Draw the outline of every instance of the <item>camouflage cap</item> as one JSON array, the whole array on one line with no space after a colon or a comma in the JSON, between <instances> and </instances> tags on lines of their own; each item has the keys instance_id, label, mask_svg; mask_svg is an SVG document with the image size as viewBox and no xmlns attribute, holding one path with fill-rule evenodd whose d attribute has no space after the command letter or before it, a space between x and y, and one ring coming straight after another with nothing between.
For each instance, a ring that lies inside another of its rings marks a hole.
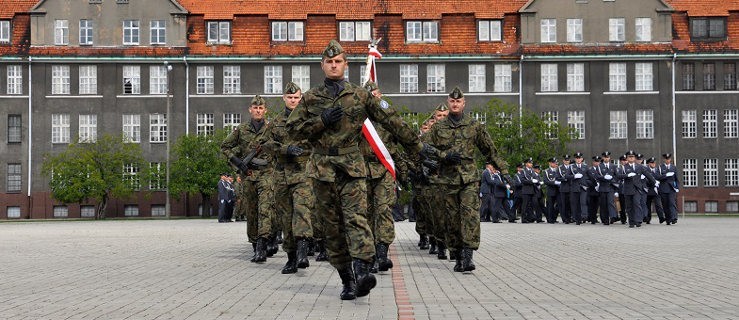
<instances>
[{"instance_id":1,"label":"camouflage cap","mask_svg":"<svg viewBox=\"0 0 739 320\"><path fill-rule=\"evenodd\" d=\"M450 92L449 97L453 99L460 99L464 97L464 95L459 87L455 86L453 90Z\"/></svg>"},{"instance_id":2,"label":"camouflage cap","mask_svg":"<svg viewBox=\"0 0 739 320\"><path fill-rule=\"evenodd\" d=\"M344 49L342 47L337 41L332 39L328 44L327 46L322 53L322 57L330 57L328 58L334 57L342 53L344 53Z\"/></svg>"},{"instance_id":3,"label":"camouflage cap","mask_svg":"<svg viewBox=\"0 0 739 320\"><path fill-rule=\"evenodd\" d=\"M301 89L298 85L291 81L289 82L288 82L284 89L284 94L294 94L301 90Z\"/></svg>"},{"instance_id":4,"label":"camouflage cap","mask_svg":"<svg viewBox=\"0 0 739 320\"><path fill-rule=\"evenodd\" d=\"M364 86L364 88L370 92L374 91L375 90L379 89L379 88L376 83L372 81L368 81Z\"/></svg>"},{"instance_id":5,"label":"camouflage cap","mask_svg":"<svg viewBox=\"0 0 739 320\"><path fill-rule=\"evenodd\" d=\"M440 103L435 109L435 111L445 111L449 110L448 105L447 107L446 103Z\"/></svg>"},{"instance_id":6,"label":"camouflage cap","mask_svg":"<svg viewBox=\"0 0 739 320\"><path fill-rule=\"evenodd\" d=\"M251 101L251 105L255 106L264 105L266 104L266 100L259 95L256 95Z\"/></svg>"}]
</instances>

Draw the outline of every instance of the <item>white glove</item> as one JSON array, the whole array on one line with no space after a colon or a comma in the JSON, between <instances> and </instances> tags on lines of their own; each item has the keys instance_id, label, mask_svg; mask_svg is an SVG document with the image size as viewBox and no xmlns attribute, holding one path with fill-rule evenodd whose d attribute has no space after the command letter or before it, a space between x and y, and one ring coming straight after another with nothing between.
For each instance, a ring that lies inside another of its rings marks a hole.
<instances>
[{"instance_id":1,"label":"white glove","mask_svg":"<svg viewBox=\"0 0 739 320\"><path fill-rule=\"evenodd\" d=\"M544 185L544 182L542 181L539 182L540 185Z\"/></svg>"},{"instance_id":2,"label":"white glove","mask_svg":"<svg viewBox=\"0 0 739 320\"><path fill-rule=\"evenodd\" d=\"M675 189L675 192L678 193L679 193L679 189Z\"/></svg>"},{"instance_id":3,"label":"white glove","mask_svg":"<svg viewBox=\"0 0 739 320\"><path fill-rule=\"evenodd\" d=\"M574 175L575 180L576 179L579 179L583 177L584 176L580 173L578 173Z\"/></svg>"},{"instance_id":4,"label":"white glove","mask_svg":"<svg viewBox=\"0 0 739 320\"><path fill-rule=\"evenodd\" d=\"M539 180L537 179L532 179L532 181L534 184L539 183Z\"/></svg>"},{"instance_id":5,"label":"white glove","mask_svg":"<svg viewBox=\"0 0 739 320\"><path fill-rule=\"evenodd\" d=\"M504 185L506 186L506 189L511 189L511 186L508 184Z\"/></svg>"},{"instance_id":6,"label":"white glove","mask_svg":"<svg viewBox=\"0 0 739 320\"><path fill-rule=\"evenodd\" d=\"M641 177L642 181L643 180L645 179L645 175L642 174Z\"/></svg>"},{"instance_id":7,"label":"white glove","mask_svg":"<svg viewBox=\"0 0 739 320\"><path fill-rule=\"evenodd\" d=\"M630 173L628 173L627 177L632 177L636 176L636 173L632 172Z\"/></svg>"},{"instance_id":8,"label":"white glove","mask_svg":"<svg viewBox=\"0 0 739 320\"><path fill-rule=\"evenodd\" d=\"M613 177L609 174L607 174L603 177L607 180L612 180Z\"/></svg>"},{"instance_id":9,"label":"white glove","mask_svg":"<svg viewBox=\"0 0 739 320\"><path fill-rule=\"evenodd\" d=\"M561 185L561 181L555 181L554 184L558 186Z\"/></svg>"},{"instance_id":10,"label":"white glove","mask_svg":"<svg viewBox=\"0 0 739 320\"><path fill-rule=\"evenodd\" d=\"M224 202L223 198L222 200L220 200L221 203L225 203Z\"/></svg>"},{"instance_id":11,"label":"white glove","mask_svg":"<svg viewBox=\"0 0 739 320\"><path fill-rule=\"evenodd\" d=\"M479 197L482 198L483 196L483 194L481 193L479 193Z\"/></svg>"},{"instance_id":12,"label":"white glove","mask_svg":"<svg viewBox=\"0 0 739 320\"><path fill-rule=\"evenodd\" d=\"M675 175L675 172L670 172L666 173L666 175L667 177L671 177Z\"/></svg>"},{"instance_id":13,"label":"white glove","mask_svg":"<svg viewBox=\"0 0 739 320\"><path fill-rule=\"evenodd\" d=\"M657 189L660 185L660 182L659 181L655 181L655 186Z\"/></svg>"},{"instance_id":14,"label":"white glove","mask_svg":"<svg viewBox=\"0 0 739 320\"><path fill-rule=\"evenodd\" d=\"M615 194L614 192L614 197L618 197L619 195L619 194L617 191Z\"/></svg>"}]
</instances>

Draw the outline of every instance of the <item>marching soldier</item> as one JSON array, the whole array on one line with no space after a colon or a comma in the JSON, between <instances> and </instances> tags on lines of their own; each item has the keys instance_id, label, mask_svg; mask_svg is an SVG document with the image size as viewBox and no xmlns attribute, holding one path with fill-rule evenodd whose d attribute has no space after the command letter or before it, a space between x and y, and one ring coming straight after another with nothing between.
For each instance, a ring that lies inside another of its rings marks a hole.
<instances>
[{"instance_id":1,"label":"marching soldier","mask_svg":"<svg viewBox=\"0 0 739 320\"><path fill-rule=\"evenodd\" d=\"M621 224L626 224L627 220L625 198L623 194L623 190L624 182L622 178L618 178L618 186L617 191L615 195L618 199L620 207L619 214L619 219L621 222ZM628 164L627 158L626 154L619 157L619 166L617 169L616 173L621 172L622 175L626 164Z\"/></svg>"},{"instance_id":2,"label":"marching soldier","mask_svg":"<svg viewBox=\"0 0 739 320\"><path fill-rule=\"evenodd\" d=\"M598 219L597 216L600 192L599 191L603 186L597 179L597 177L600 173L600 165L602 160L601 156L596 155L591 158L593 159L592 166L588 170L587 174L588 176L588 192L587 190L588 197L587 201L588 215L588 221L592 224L596 224ZM606 211L601 211L601 221L605 221L609 219Z\"/></svg>"},{"instance_id":3,"label":"marching soldier","mask_svg":"<svg viewBox=\"0 0 739 320\"><path fill-rule=\"evenodd\" d=\"M538 208L534 213L535 218L537 223L542 223L544 222L542 218L545 213L545 209L543 197L542 189L541 189L544 183L541 177L541 166L537 164L533 166L534 178L539 182L535 186L534 202Z\"/></svg>"},{"instance_id":4,"label":"marching soldier","mask_svg":"<svg viewBox=\"0 0 739 320\"><path fill-rule=\"evenodd\" d=\"M638 212L638 207L639 193L642 192L641 175L645 173L646 169L642 166L635 163L636 155L634 151L630 150L625 154L628 162L617 175L618 178L623 179L623 189L619 196L624 196L625 210L629 220L629 228L641 227L642 222L641 217ZM652 183L656 182L648 172L644 177Z\"/></svg>"},{"instance_id":5,"label":"marching soldier","mask_svg":"<svg viewBox=\"0 0 739 320\"><path fill-rule=\"evenodd\" d=\"M659 194L659 187L653 186L655 187L650 186L647 191L646 204L647 214L643 221L649 225L651 221L652 212L651 211L653 202L659 219L660 224L665 221L665 217L663 208ZM651 175L658 181L659 173L655 158L651 157L646 161Z\"/></svg>"},{"instance_id":6,"label":"marching soldier","mask_svg":"<svg viewBox=\"0 0 739 320\"><path fill-rule=\"evenodd\" d=\"M492 168L492 190L493 202L492 207L493 223L500 223L500 220L507 218L506 213L505 207L507 206L507 194L510 190L510 186L506 180L501 176L500 172L494 168ZM491 167L493 166L489 164Z\"/></svg>"},{"instance_id":7,"label":"marching soldier","mask_svg":"<svg viewBox=\"0 0 739 320\"><path fill-rule=\"evenodd\" d=\"M660 181L659 193L662 203L663 208L665 211L665 218L667 222L667 225L676 224L678 219L677 210L676 194L679 192L679 180L677 174L677 168L672 163L672 155L668 153L663 154L664 163L659 166L659 173L656 178Z\"/></svg>"},{"instance_id":8,"label":"marching soldier","mask_svg":"<svg viewBox=\"0 0 739 320\"><path fill-rule=\"evenodd\" d=\"M570 170L566 174L568 178L572 182L571 187L570 203L572 211L572 216L574 221L578 225L586 219L585 216L587 213L587 188L588 184L587 171L587 165L583 161L583 153L578 152L574 155L576 163L570 166Z\"/></svg>"},{"instance_id":9,"label":"marching soldier","mask_svg":"<svg viewBox=\"0 0 739 320\"><path fill-rule=\"evenodd\" d=\"M539 180L535 176L532 169L533 163L533 159L529 157L525 160L523 169L520 176L522 186L521 191L521 215L522 223L531 223L536 221L535 214L540 211L538 204L534 197L536 188L539 184Z\"/></svg>"},{"instance_id":10,"label":"marching soldier","mask_svg":"<svg viewBox=\"0 0 739 320\"><path fill-rule=\"evenodd\" d=\"M568 172L570 172L570 156L566 153L563 157L563 164L559 168L559 174L557 180L561 182L559 186L560 196L560 214L564 223L568 224L574 221L572 211L570 199L571 195L571 186L572 184L571 179L568 178Z\"/></svg>"},{"instance_id":11,"label":"marching soldier","mask_svg":"<svg viewBox=\"0 0 739 320\"><path fill-rule=\"evenodd\" d=\"M560 195L559 187L561 184L557 161L558 160L553 157L549 159L548 158L549 168L545 170L542 176L542 179L546 186L546 214L547 222L551 224L556 223L559 210L560 203L562 199Z\"/></svg>"},{"instance_id":12,"label":"marching soldier","mask_svg":"<svg viewBox=\"0 0 739 320\"><path fill-rule=\"evenodd\" d=\"M618 189L618 182L615 178L616 168L617 167L610 163L611 155L610 151L605 151L601 154L602 160L598 174L598 181L600 184L600 195L599 200L601 215L601 222L604 224L611 224L617 220L617 214L615 202L615 193ZM603 220L604 212L608 212L608 219Z\"/></svg>"}]
</instances>

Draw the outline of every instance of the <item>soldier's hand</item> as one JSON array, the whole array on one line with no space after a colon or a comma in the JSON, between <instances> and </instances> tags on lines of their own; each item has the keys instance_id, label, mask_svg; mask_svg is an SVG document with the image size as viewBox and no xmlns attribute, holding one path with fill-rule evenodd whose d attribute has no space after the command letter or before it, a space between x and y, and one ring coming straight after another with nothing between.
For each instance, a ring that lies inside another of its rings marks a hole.
<instances>
[{"instance_id":1,"label":"soldier's hand","mask_svg":"<svg viewBox=\"0 0 739 320\"><path fill-rule=\"evenodd\" d=\"M341 107L332 107L334 108L329 108L325 110L321 113L321 119L324 125L325 126L329 126L341 120L344 115L344 113Z\"/></svg>"},{"instance_id":2,"label":"soldier's hand","mask_svg":"<svg viewBox=\"0 0 739 320\"><path fill-rule=\"evenodd\" d=\"M289 145L286 151L288 156L300 156L304 151L303 149L298 146L294 145Z\"/></svg>"},{"instance_id":3,"label":"soldier's hand","mask_svg":"<svg viewBox=\"0 0 739 320\"><path fill-rule=\"evenodd\" d=\"M439 164L437 161L429 159L425 159L422 161L422 165L432 171L438 170L439 166Z\"/></svg>"},{"instance_id":4,"label":"soldier's hand","mask_svg":"<svg viewBox=\"0 0 739 320\"><path fill-rule=\"evenodd\" d=\"M446 163L455 164L461 164L461 159L462 161L461 155L457 152L453 151L448 153L447 153L444 158L444 160Z\"/></svg>"},{"instance_id":5,"label":"soldier's hand","mask_svg":"<svg viewBox=\"0 0 739 320\"><path fill-rule=\"evenodd\" d=\"M264 167L268 165L270 163L266 160L257 158L253 158L249 163L248 165L251 167Z\"/></svg>"},{"instance_id":6,"label":"soldier's hand","mask_svg":"<svg viewBox=\"0 0 739 320\"><path fill-rule=\"evenodd\" d=\"M436 148L424 142L421 150L419 153L422 158L427 159L432 159L436 158L438 151Z\"/></svg>"}]
</instances>

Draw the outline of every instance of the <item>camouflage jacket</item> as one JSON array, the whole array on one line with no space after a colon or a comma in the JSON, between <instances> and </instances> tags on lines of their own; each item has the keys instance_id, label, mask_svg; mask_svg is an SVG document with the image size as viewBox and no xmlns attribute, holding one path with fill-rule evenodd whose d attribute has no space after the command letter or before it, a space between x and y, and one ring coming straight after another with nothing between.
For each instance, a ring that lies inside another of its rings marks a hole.
<instances>
[{"instance_id":1,"label":"camouflage jacket","mask_svg":"<svg viewBox=\"0 0 739 320\"><path fill-rule=\"evenodd\" d=\"M287 108L284 112L280 113L268 124L264 134L257 140L261 146L262 152L267 152L273 155L274 162L274 173L275 183L289 185L298 183L303 181L307 178L305 170L306 164L311 153L311 147L305 139L298 141L293 140L288 134L286 127L287 117ZM303 153L297 157L287 155L287 147L291 145L296 145L303 149Z\"/></svg>"},{"instance_id":2,"label":"camouflage jacket","mask_svg":"<svg viewBox=\"0 0 739 320\"><path fill-rule=\"evenodd\" d=\"M469 116L463 116L459 123L455 123L448 117L434 124L431 129L424 137L426 141L438 149L441 153L442 160L439 170L438 176L432 176L432 183L447 184L465 184L480 181L480 174L474 159L475 149L479 149L485 159L490 162L504 174L507 174L508 168L507 162L498 156L495 146L485 126ZM458 152L462 158L461 164L451 164L443 162L443 157L450 152Z\"/></svg>"},{"instance_id":3,"label":"camouflage jacket","mask_svg":"<svg viewBox=\"0 0 739 320\"><path fill-rule=\"evenodd\" d=\"M380 178L387 170L376 155L368 141L363 135L359 145L366 162L368 170L367 177L371 179ZM400 158L401 154L399 153L400 149L398 142L390 133L381 126L373 122L373 124L380 138L392 157L395 163L397 173Z\"/></svg>"},{"instance_id":4,"label":"camouflage jacket","mask_svg":"<svg viewBox=\"0 0 739 320\"><path fill-rule=\"evenodd\" d=\"M265 133L269 123L265 123L258 132L251 124L251 121L243 122L231 132L224 140L221 145L221 150L228 160L233 156L235 156L243 159L249 152L258 146L258 138ZM268 161L267 167L256 170L248 170L251 172L242 173L242 178L251 181L256 181L272 175L272 155L266 152L261 152L255 157Z\"/></svg>"},{"instance_id":5,"label":"camouflage jacket","mask_svg":"<svg viewBox=\"0 0 739 320\"><path fill-rule=\"evenodd\" d=\"M344 82L344 90L340 92L336 98L332 97L331 91L323 83L305 92L302 100L287 120L287 130L292 138L302 139L306 138L313 147L312 161L307 170L309 176L324 181L331 182L335 181L337 172L343 172L352 177L367 177L367 170L363 155L359 147L359 142L363 137L361 131L364 120L368 118L378 123L394 136L411 152L417 153L421 150L422 145L414 131L400 118L395 109L386 105L382 106L380 100L372 95L366 90L348 82ZM323 123L321 119L321 113L325 110L333 107L341 107L344 112L343 118L338 122L327 127Z\"/></svg>"}]
</instances>

